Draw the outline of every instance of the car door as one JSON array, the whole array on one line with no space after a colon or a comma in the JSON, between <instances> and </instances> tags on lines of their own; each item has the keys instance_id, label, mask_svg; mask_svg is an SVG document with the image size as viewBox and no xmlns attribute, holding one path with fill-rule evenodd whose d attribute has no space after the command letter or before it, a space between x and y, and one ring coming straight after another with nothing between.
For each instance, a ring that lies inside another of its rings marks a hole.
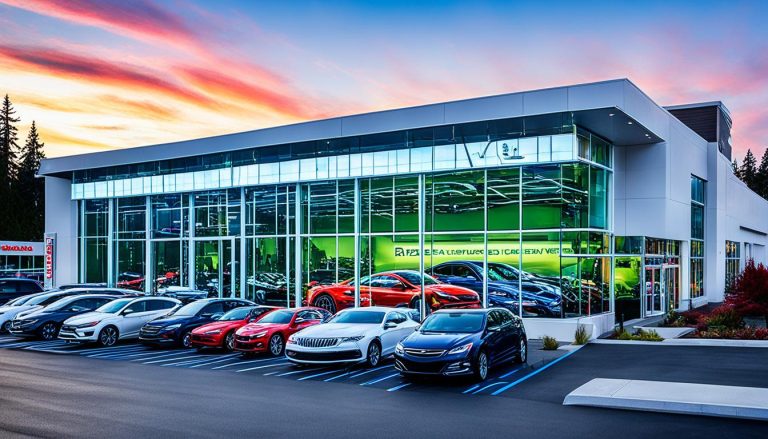
<instances>
[{"instance_id":1,"label":"car door","mask_svg":"<svg viewBox=\"0 0 768 439\"><path fill-rule=\"evenodd\" d=\"M505 361L511 358L516 352L518 346L519 334L518 327L516 324L517 320L509 310L497 310L501 319L501 326L502 338L500 342L500 361Z\"/></svg>"},{"instance_id":2,"label":"car door","mask_svg":"<svg viewBox=\"0 0 768 439\"><path fill-rule=\"evenodd\" d=\"M386 355L392 352L399 341L400 341L412 331L411 326L406 324L408 319L405 314L397 311L392 311L387 314L382 325L382 333L380 337L382 345L382 354Z\"/></svg>"},{"instance_id":3,"label":"car door","mask_svg":"<svg viewBox=\"0 0 768 439\"><path fill-rule=\"evenodd\" d=\"M488 312L486 328L485 347L490 364L496 364L502 360L500 356L504 347L503 341L504 337L501 326L502 326L502 318L500 314L497 310L492 310Z\"/></svg>"},{"instance_id":4,"label":"car door","mask_svg":"<svg viewBox=\"0 0 768 439\"><path fill-rule=\"evenodd\" d=\"M378 275L371 278L371 289L374 305L383 306L395 307L403 304L408 305L410 302L414 292L409 290L405 284L395 276L389 275Z\"/></svg>"},{"instance_id":5,"label":"car door","mask_svg":"<svg viewBox=\"0 0 768 439\"><path fill-rule=\"evenodd\" d=\"M120 315L121 317L118 329L121 337L133 337L137 335L141 327L157 314L147 310L147 300L138 300L131 303L121 311Z\"/></svg>"}]
</instances>

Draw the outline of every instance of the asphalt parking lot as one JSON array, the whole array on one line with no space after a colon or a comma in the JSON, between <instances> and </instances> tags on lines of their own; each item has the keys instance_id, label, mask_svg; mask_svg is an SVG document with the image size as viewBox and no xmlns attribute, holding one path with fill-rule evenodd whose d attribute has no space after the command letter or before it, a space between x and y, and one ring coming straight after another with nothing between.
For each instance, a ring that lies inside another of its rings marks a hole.
<instances>
[{"instance_id":1,"label":"asphalt parking lot","mask_svg":"<svg viewBox=\"0 0 768 439\"><path fill-rule=\"evenodd\" d=\"M280 358L259 357L246 360L216 352L200 354L192 350L150 350L130 343L108 349L16 340L0 337L0 350L0 437L226 437L230 436L283 437L310 436L319 437L511 437L604 437L607 432L621 432L622 439L656 437L767 437L768 424L738 420L562 406L564 395L594 377L650 379L764 387L768 379L768 349L735 348L589 345L567 356L540 359L524 370L501 370L479 387L470 383L408 383L393 375L390 363L375 369L297 369Z\"/></svg>"}]
</instances>

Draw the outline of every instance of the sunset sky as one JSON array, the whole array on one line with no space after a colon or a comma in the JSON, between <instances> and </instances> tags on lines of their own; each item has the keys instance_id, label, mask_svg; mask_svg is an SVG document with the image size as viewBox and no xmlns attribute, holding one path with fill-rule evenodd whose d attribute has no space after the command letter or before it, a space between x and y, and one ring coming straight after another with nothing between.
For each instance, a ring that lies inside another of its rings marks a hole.
<instances>
[{"instance_id":1,"label":"sunset sky","mask_svg":"<svg viewBox=\"0 0 768 439\"><path fill-rule=\"evenodd\" d=\"M0 0L0 93L9 93L20 117L22 141L33 118L41 132L48 157L157 143L266 127L310 119L560 85L628 77L662 105L722 100L733 114L735 154L740 160L748 147L760 157L768 142L768 1L684 1L602 2L595 1L477 2L314 2L210 1Z\"/></svg>"}]
</instances>

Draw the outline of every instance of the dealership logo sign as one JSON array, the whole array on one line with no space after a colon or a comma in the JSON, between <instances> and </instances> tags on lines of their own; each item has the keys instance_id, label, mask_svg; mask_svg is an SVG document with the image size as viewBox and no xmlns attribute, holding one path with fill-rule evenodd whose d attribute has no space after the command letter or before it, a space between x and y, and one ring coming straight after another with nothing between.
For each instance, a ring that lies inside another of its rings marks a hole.
<instances>
[{"instance_id":1,"label":"dealership logo sign","mask_svg":"<svg viewBox=\"0 0 768 439\"><path fill-rule=\"evenodd\" d=\"M32 252L34 251L32 246L26 245L15 245L3 244L0 246L0 250L4 251L23 252Z\"/></svg>"},{"instance_id":2,"label":"dealership logo sign","mask_svg":"<svg viewBox=\"0 0 768 439\"><path fill-rule=\"evenodd\" d=\"M54 239L46 236L45 243L45 274L46 280L53 280L53 265Z\"/></svg>"}]
</instances>

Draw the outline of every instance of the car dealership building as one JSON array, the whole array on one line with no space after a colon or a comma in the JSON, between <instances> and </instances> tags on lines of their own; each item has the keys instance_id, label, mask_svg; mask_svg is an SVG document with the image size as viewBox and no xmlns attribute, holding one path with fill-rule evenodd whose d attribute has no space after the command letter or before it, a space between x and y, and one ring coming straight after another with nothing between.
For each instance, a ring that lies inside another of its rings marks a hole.
<instances>
[{"instance_id":1,"label":"car dealership building","mask_svg":"<svg viewBox=\"0 0 768 439\"><path fill-rule=\"evenodd\" d=\"M768 234L768 202L749 190L731 171L730 115L720 102L661 108L629 80L622 79L370 113L179 142L43 160L40 172L46 179L46 238L54 243L54 283L101 282L153 292L168 286L184 286L258 301L267 294L284 294L286 304L301 303L310 287L354 278L357 304L371 274L398 269L432 273L445 282L473 276L460 270L458 261L482 262L481 267L507 267L508 280L520 291L532 288L548 291L552 313L537 317L529 312L522 293L517 297L531 337L547 334L570 339L577 323L592 325L594 335L610 330L616 322L722 301L727 284L749 258L765 263ZM496 274L477 278L484 303L497 292L488 286Z\"/></svg>"}]
</instances>

